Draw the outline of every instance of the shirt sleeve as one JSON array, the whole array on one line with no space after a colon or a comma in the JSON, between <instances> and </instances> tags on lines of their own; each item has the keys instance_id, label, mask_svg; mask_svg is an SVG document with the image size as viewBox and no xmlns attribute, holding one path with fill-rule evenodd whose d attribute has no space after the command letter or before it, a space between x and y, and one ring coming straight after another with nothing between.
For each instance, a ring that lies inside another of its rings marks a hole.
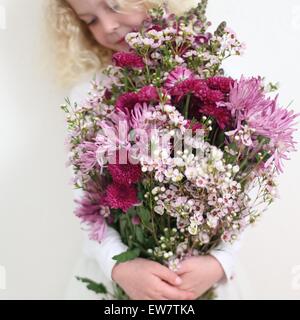
<instances>
[{"instance_id":1,"label":"shirt sleeve","mask_svg":"<svg viewBox=\"0 0 300 320\"><path fill-rule=\"evenodd\" d=\"M83 252L88 258L96 260L100 268L106 277L108 279L112 281L112 272L113 268L117 262L116 260L113 260L113 257L127 251L128 247L122 241L119 233L113 228L106 224L106 231L103 238L100 242L90 239L88 233L88 228L85 228L83 223ZM75 189L74 192L75 199L79 199L83 195L83 191L80 189Z\"/></svg>"},{"instance_id":2,"label":"shirt sleeve","mask_svg":"<svg viewBox=\"0 0 300 320\"><path fill-rule=\"evenodd\" d=\"M243 235L241 235L238 239L231 244L232 243L222 243L210 252L210 255L216 258L221 265L224 271L225 275L224 279L220 281L223 282L229 281L233 279L235 275L235 266L237 258L238 253L241 247L241 246Z\"/></svg>"},{"instance_id":3,"label":"shirt sleeve","mask_svg":"<svg viewBox=\"0 0 300 320\"><path fill-rule=\"evenodd\" d=\"M210 253L210 255L216 258L221 265L224 271L225 275L224 279L222 279L222 282L230 281L234 278L235 274L235 267L238 253L239 253L244 236L243 232L236 241L232 243L225 243L223 242L213 250ZM225 63L224 75L227 77L232 77L238 79L241 75L241 71L233 66L232 63Z\"/></svg>"},{"instance_id":4,"label":"shirt sleeve","mask_svg":"<svg viewBox=\"0 0 300 320\"><path fill-rule=\"evenodd\" d=\"M128 247L122 242L119 233L113 228L108 225L105 236L100 243L96 241L89 239L87 233L84 233L84 242L83 249L86 256L93 259L97 261L100 268L109 280L113 281L112 276L112 272L113 268L117 262L116 260L113 260L113 257L122 253L128 250Z\"/></svg>"}]
</instances>

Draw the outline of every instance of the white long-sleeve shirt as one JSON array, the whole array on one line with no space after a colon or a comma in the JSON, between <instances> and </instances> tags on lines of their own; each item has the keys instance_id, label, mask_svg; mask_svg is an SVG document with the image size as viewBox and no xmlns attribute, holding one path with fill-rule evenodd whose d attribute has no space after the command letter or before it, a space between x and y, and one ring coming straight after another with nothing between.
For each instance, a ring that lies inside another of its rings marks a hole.
<instances>
[{"instance_id":1,"label":"white long-sleeve shirt","mask_svg":"<svg viewBox=\"0 0 300 320\"><path fill-rule=\"evenodd\" d=\"M100 243L89 239L86 231L84 235L84 246L83 251L88 257L96 260L99 264L99 266L107 278L111 280L112 270L116 263L116 261L112 259L114 256L126 251L128 247L123 243L122 243L120 235L116 230L111 227L107 226L107 231L105 237ZM242 241L238 240L231 244L227 244L223 243L209 253L213 256L220 262L225 274L225 278L221 280L223 283L234 278L234 270L236 257ZM94 76L90 75L72 89L69 98L71 103L77 102L79 104L84 101L90 88L90 80ZM80 190L76 190L75 198L79 198L81 194ZM100 79L102 75L97 73L97 78Z\"/></svg>"}]
</instances>

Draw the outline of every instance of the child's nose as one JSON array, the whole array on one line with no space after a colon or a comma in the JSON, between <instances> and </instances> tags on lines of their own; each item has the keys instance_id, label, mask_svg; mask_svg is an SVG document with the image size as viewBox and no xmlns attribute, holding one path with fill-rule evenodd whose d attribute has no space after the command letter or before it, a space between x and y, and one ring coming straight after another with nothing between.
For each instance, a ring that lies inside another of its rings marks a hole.
<instances>
[{"instance_id":1,"label":"child's nose","mask_svg":"<svg viewBox=\"0 0 300 320\"><path fill-rule=\"evenodd\" d=\"M103 28L105 33L109 35L110 34L114 32L118 29L119 29L120 25L120 24L117 20L112 18L108 16L103 22Z\"/></svg>"}]
</instances>

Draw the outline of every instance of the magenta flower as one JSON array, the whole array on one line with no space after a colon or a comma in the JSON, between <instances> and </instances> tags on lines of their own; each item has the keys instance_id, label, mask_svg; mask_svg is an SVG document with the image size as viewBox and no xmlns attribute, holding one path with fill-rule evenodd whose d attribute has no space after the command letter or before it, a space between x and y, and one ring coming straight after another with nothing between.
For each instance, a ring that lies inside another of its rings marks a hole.
<instances>
[{"instance_id":1,"label":"magenta flower","mask_svg":"<svg viewBox=\"0 0 300 320\"><path fill-rule=\"evenodd\" d=\"M126 52L118 52L114 54L113 55L112 60L113 60L117 67L126 68L134 68L141 69L145 67L142 57L134 53Z\"/></svg>"},{"instance_id":2,"label":"magenta flower","mask_svg":"<svg viewBox=\"0 0 300 320\"><path fill-rule=\"evenodd\" d=\"M212 34L210 33L205 33L207 34L197 35L196 35L194 39L195 43L196 44L200 45L208 43L212 36Z\"/></svg>"},{"instance_id":3,"label":"magenta flower","mask_svg":"<svg viewBox=\"0 0 300 320\"><path fill-rule=\"evenodd\" d=\"M192 123L192 121L191 120L187 120L187 122L185 126L185 128L190 129L193 131L191 132L196 132L198 130L202 129L203 127L201 123Z\"/></svg>"},{"instance_id":4,"label":"magenta flower","mask_svg":"<svg viewBox=\"0 0 300 320\"><path fill-rule=\"evenodd\" d=\"M123 110L125 113L127 108L127 111L131 111L137 103L139 103L140 100L138 94L133 92L128 92L119 96L117 100L115 105L116 109Z\"/></svg>"},{"instance_id":5,"label":"magenta flower","mask_svg":"<svg viewBox=\"0 0 300 320\"><path fill-rule=\"evenodd\" d=\"M226 128L230 124L231 120L230 112L225 108L223 107L218 107L215 105L211 104L207 104L207 105L202 106L199 110L200 113L204 115L213 117L217 122L219 126L222 130Z\"/></svg>"},{"instance_id":6,"label":"magenta flower","mask_svg":"<svg viewBox=\"0 0 300 320\"><path fill-rule=\"evenodd\" d=\"M213 90L209 88L205 80L199 79L188 79L181 82L173 87L170 91L171 96L175 98L175 102L178 103L182 98L188 94L192 94L193 95L204 103L213 103L221 101L224 101L224 95L221 91L217 90Z\"/></svg>"},{"instance_id":7,"label":"magenta flower","mask_svg":"<svg viewBox=\"0 0 300 320\"><path fill-rule=\"evenodd\" d=\"M113 183L113 184L107 187L105 198L105 201L110 208L116 209L120 209L124 212L125 212L130 208L136 204L138 203L137 192L136 188L134 185L126 186L115 183Z\"/></svg>"},{"instance_id":8,"label":"magenta flower","mask_svg":"<svg viewBox=\"0 0 300 320\"><path fill-rule=\"evenodd\" d=\"M189 79L193 78L193 72L188 69L184 67L178 66L172 71L171 71L166 80L165 83L164 87L168 90L172 89L174 86L183 81Z\"/></svg>"},{"instance_id":9,"label":"magenta flower","mask_svg":"<svg viewBox=\"0 0 300 320\"><path fill-rule=\"evenodd\" d=\"M183 81L176 84L169 92L173 98L174 96L175 98L175 102L177 103L185 96L189 94L198 95L196 96L202 99L200 100L206 100L206 98L210 89L208 87L205 81L204 80L194 79L188 79Z\"/></svg>"},{"instance_id":10,"label":"magenta flower","mask_svg":"<svg viewBox=\"0 0 300 320\"><path fill-rule=\"evenodd\" d=\"M113 179L116 183L124 185L125 188L130 185L136 183L140 180L142 174L140 165L126 164L108 164L108 169Z\"/></svg>"},{"instance_id":11,"label":"magenta flower","mask_svg":"<svg viewBox=\"0 0 300 320\"><path fill-rule=\"evenodd\" d=\"M225 94L228 94L234 84L234 80L232 78L222 77L212 77L207 79L207 84L209 88L215 90L219 90Z\"/></svg>"},{"instance_id":12,"label":"magenta flower","mask_svg":"<svg viewBox=\"0 0 300 320\"><path fill-rule=\"evenodd\" d=\"M150 85L142 88L137 94L140 102L144 102L159 101L159 96L157 90L157 88L152 85Z\"/></svg>"},{"instance_id":13,"label":"magenta flower","mask_svg":"<svg viewBox=\"0 0 300 320\"><path fill-rule=\"evenodd\" d=\"M206 98L202 100L206 101L204 102L212 103L216 103L222 101L224 101L224 94L219 90L215 90L209 89L206 95ZM197 93L196 93L196 97L203 98Z\"/></svg>"}]
</instances>

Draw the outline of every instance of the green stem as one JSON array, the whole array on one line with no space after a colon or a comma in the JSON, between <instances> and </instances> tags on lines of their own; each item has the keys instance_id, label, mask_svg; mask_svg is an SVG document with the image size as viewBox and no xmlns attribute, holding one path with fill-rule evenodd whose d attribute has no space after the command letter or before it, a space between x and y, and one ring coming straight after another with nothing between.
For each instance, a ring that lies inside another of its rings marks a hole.
<instances>
[{"instance_id":1,"label":"green stem","mask_svg":"<svg viewBox=\"0 0 300 320\"><path fill-rule=\"evenodd\" d=\"M188 115L189 107L190 102L191 94L188 94L185 105L184 110L184 115L185 119L188 119Z\"/></svg>"}]
</instances>

